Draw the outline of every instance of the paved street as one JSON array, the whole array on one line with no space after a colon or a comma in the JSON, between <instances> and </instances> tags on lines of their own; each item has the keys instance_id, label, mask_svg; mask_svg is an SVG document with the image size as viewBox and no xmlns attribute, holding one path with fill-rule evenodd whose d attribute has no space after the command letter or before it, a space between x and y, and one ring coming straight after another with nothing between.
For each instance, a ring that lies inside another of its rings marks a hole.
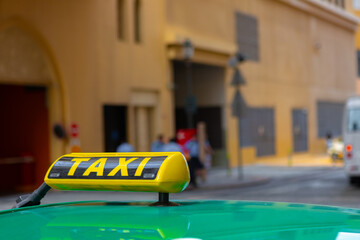
<instances>
[{"instance_id":1,"label":"paved street","mask_svg":"<svg viewBox=\"0 0 360 240\"><path fill-rule=\"evenodd\" d=\"M349 185L343 171L342 167L290 167L278 166L252 165L244 168L245 179L256 179L265 177L269 180L254 184L248 184L238 187L235 185L229 188L212 188L205 184L197 189L171 195L171 199L215 199L240 200L274 201L297 202L330 205L334 205L360 208L360 187L354 187ZM120 201L143 200L154 200L158 197L156 193L139 193L117 192L68 192L52 191L44 198L43 203L48 203L83 200L99 200ZM232 182L237 181L237 170L233 169L231 176L226 170L216 169L209 174L209 181L223 181L227 180ZM0 209L6 209L11 207L14 203L16 195L0 196Z\"/></svg>"},{"instance_id":2,"label":"paved street","mask_svg":"<svg viewBox=\"0 0 360 240\"><path fill-rule=\"evenodd\" d=\"M271 176L271 180L265 184L249 187L242 188L211 191L203 191L199 190L192 196L197 198L228 199L266 201L275 201L296 202L354 207L360 208L360 187L349 186L346 177L341 167L296 167L292 168L284 167L273 167L257 166L250 169L253 171L258 170L263 175ZM190 193L185 192L183 197L191 197Z\"/></svg>"}]
</instances>

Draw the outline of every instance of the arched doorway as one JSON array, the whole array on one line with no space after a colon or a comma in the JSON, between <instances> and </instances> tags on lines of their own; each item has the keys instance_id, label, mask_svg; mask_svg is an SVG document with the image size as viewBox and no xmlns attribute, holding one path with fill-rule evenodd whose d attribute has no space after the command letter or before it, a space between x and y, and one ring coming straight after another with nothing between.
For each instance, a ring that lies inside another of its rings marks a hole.
<instances>
[{"instance_id":1,"label":"arched doorway","mask_svg":"<svg viewBox=\"0 0 360 240\"><path fill-rule=\"evenodd\" d=\"M64 124L65 120L64 116L63 89L52 55L41 36L24 22L17 20L13 20L0 24L0 134L0 192L26 190L36 187L43 181L43 177L52 160L64 153L65 143L64 139L57 139L50 129L56 123Z\"/></svg>"}]
</instances>

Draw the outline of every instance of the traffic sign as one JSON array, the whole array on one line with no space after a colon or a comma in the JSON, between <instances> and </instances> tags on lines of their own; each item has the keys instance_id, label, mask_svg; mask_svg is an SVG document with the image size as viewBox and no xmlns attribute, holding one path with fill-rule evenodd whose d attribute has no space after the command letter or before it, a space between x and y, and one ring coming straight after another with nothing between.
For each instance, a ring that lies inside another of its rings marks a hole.
<instances>
[{"instance_id":1,"label":"traffic sign","mask_svg":"<svg viewBox=\"0 0 360 240\"><path fill-rule=\"evenodd\" d=\"M238 68L234 68L235 71L233 77L231 84L233 86L246 85L246 83L245 79Z\"/></svg>"},{"instance_id":2,"label":"traffic sign","mask_svg":"<svg viewBox=\"0 0 360 240\"><path fill-rule=\"evenodd\" d=\"M79 127L76 123L72 123L70 129L70 133L71 137L75 138L78 137L79 133Z\"/></svg>"},{"instance_id":3,"label":"traffic sign","mask_svg":"<svg viewBox=\"0 0 360 240\"><path fill-rule=\"evenodd\" d=\"M235 95L232 102L232 115L237 117L240 118L244 117L246 115L246 111L247 107L244 99L240 93L239 89L237 89L235 93Z\"/></svg>"}]
</instances>

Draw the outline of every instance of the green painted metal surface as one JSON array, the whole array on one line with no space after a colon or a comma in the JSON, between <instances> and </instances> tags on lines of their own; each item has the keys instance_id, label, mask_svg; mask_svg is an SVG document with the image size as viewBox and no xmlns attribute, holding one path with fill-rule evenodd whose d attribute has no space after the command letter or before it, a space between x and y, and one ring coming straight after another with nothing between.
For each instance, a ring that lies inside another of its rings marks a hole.
<instances>
[{"instance_id":1,"label":"green painted metal surface","mask_svg":"<svg viewBox=\"0 0 360 240\"><path fill-rule=\"evenodd\" d=\"M315 239L319 240L326 239L340 240L355 239L360 239L360 210L346 208L285 203L231 201L183 201L181 206L171 207L158 207L148 206L149 203L93 202L68 203L47 205L0 212L1 239L137 239L248 239L284 239L288 240Z\"/></svg>"}]
</instances>

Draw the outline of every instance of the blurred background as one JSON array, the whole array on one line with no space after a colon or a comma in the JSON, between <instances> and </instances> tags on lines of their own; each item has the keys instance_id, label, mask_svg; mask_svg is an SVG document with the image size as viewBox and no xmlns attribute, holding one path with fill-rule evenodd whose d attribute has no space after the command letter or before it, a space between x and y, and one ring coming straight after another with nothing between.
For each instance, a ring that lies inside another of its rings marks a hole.
<instances>
[{"instance_id":1,"label":"blurred background","mask_svg":"<svg viewBox=\"0 0 360 240\"><path fill-rule=\"evenodd\" d=\"M308 202L360 207L357 201L360 195L360 189L347 182L356 183L346 176L343 168L344 142L344 114L346 100L360 93L359 77L360 39L359 24L360 0L131 0L0 0L0 194L29 191L41 184L48 167L57 157L70 152L114 152L123 141L131 144L136 151L148 151L160 133L164 136L164 142L174 137L182 144L197 131L202 142L211 145L211 168L207 166L208 179L197 189L185 193L184 197L225 198ZM218 190L229 185L238 195Z\"/></svg>"}]
</instances>

